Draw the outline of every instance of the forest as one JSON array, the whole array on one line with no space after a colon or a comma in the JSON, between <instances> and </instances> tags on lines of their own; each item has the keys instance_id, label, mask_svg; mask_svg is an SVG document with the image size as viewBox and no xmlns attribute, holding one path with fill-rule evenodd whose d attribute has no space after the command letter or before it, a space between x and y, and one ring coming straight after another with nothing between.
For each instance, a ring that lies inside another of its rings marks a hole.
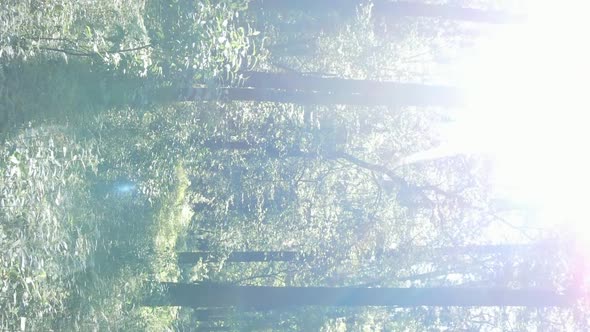
<instances>
[{"instance_id":1,"label":"forest","mask_svg":"<svg viewBox=\"0 0 590 332\"><path fill-rule=\"evenodd\" d=\"M583 153L589 140L583 110L589 106L582 89L590 55L583 47L586 7L568 2L538 8L535 1L515 0L0 0L0 331L585 331L590 329L590 230L586 199L590 165Z\"/></svg>"}]
</instances>

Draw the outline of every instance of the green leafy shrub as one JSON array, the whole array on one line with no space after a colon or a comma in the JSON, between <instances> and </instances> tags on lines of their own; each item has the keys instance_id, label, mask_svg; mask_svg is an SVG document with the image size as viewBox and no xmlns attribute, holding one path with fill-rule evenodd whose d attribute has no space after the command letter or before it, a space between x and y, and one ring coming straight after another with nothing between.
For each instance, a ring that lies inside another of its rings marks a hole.
<instances>
[{"instance_id":1,"label":"green leafy shrub","mask_svg":"<svg viewBox=\"0 0 590 332\"><path fill-rule=\"evenodd\" d=\"M81 145L69 136L67 130L62 127L28 128L17 136L8 138L0 148L0 221L0 308L0 329L16 330L24 326L32 330L47 330L53 318L63 310L63 302L71 292L71 275L86 268L87 258L93 246L83 234L91 231L84 199L85 185L83 178L86 172L96 168L98 161L91 147Z\"/></svg>"}]
</instances>

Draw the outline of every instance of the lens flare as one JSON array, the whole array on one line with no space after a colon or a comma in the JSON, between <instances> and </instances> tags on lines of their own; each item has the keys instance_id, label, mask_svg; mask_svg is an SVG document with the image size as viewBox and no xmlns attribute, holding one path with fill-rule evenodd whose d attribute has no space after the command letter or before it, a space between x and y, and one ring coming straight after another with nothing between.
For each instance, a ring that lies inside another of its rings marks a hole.
<instances>
[{"instance_id":1,"label":"lens flare","mask_svg":"<svg viewBox=\"0 0 590 332\"><path fill-rule=\"evenodd\" d=\"M535 209L541 225L570 228L586 240L590 240L590 213L585 206L587 193L590 186L590 162L587 151L590 140L589 117L590 106L586 95L587 79L590 75L590 49L586 40L590 25L585 17L590 8L590 3L582 1L530 2L527 23L499 28L497 32L481 41L463 64L458 80L465 92L468 107L456 115L453 123L441 131L446 141L444 150L483 153L493 160L495 188L498 194L515 202L527 204Z\"/></svg>"}]
</instances>

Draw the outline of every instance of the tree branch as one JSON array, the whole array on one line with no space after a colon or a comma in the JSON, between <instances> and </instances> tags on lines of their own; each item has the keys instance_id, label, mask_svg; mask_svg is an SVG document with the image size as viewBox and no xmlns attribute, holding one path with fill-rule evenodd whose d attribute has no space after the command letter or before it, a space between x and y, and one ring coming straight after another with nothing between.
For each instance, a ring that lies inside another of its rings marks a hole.
<instances>
[{"instance_id":1,"label":"tree branch","mask_svg":"<svg viewBox=\"0 0 590 332\"><path fill-rule=\"evenodd\" d=\"M344 152L334 152L334 159L343 159L362 168L366 169L387 175L391 180L396 181L401 181L406 182L398 176L394 174L394 172L386 167L381 165L369 163Z\"/></svg>"},{"instance_id":2,"label":"tree branch","mask_svg":"<svg viewBox=\"0 0 590 332\"><path fill-rule=\"evenodd\" d=\"M47 47L39 47L39 49L49 51L59 52L70 55L75 56L89 57L94 56L100 56L100 52L91 52L85 53L77 52L72 50L55 48ZM139 50L148 48L153 46L153 44L148 44L132 48L104 51L101 53L110 54L117 54L121 53L137 51Z\"/></svg>"}]
</instances>

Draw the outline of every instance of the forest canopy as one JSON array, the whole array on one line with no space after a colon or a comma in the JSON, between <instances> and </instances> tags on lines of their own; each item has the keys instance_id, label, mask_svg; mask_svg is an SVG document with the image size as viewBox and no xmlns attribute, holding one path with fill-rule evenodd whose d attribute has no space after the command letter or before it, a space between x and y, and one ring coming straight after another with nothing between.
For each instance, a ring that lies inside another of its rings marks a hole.
<instances>
[{"instance_id":1,"label":"forest canopy","mask_svg":"<svg viewBox=\"0 0 590 332\"><path fill-rule=\"evenodd\" d=\"M583 197L590 180L585 153L586 136L582 77L590 72L587 62L585 5L577 3L541 4L532 1L248 0L107 1L7 0L0 2L0 330L15 331L547 331L588 330L588 214Z\"/></svg>"}]
</instances>

